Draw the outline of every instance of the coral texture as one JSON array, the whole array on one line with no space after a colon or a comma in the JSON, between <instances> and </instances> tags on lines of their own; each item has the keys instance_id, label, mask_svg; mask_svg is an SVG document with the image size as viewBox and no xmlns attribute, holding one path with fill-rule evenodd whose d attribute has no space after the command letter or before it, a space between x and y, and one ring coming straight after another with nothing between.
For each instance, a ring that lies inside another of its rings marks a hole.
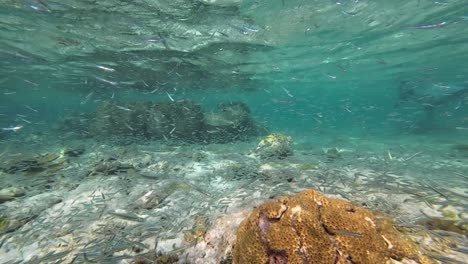
<instances>
[{"instance_id":1,"label":"coral texture","mask_svg":"<svg viewBox=\"0 0 468 264\"><path fill-rule=\"evenodd\" d=\"M293 154L293 151L291 147L292 137L281 134L270 134L259 142L255 152L263 159L271 159L269 158L283 159Z\"/></svg>"},{"instance_id":2,"label":"coral texture","mask_svg":"<svg viewBox=\"0 0 468 264\"><path fill-rule=\"evenodd\" d=\"M366 264L389 263L393 260L401 261L406 260L412 260L421 263L433 263L428 259L422 256L417 246L408 238L398 232L393 226L391 220L376 216L368 210L357 207L347 202L337 199L328 198L313 190L308 190L292 197L286 197L274 202L269 202L258 207L244 220L239 228L233 254L233 264L254 264L258 263L281 264L290 263L294 264L313 263L361 263Z\"/></svg>"}]
</instances>

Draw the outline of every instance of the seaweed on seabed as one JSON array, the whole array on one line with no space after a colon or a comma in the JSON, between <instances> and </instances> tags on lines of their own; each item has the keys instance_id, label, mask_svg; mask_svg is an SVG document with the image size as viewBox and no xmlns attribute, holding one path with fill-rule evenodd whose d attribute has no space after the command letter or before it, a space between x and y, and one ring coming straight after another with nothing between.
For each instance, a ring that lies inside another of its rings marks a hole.
<instances>
[{"instance_id":1,"label":"seaweed on seabed","mask_svg":"<svg viewBox=\"0 0 468 264\"><path fill-rule=\"evenodd\" d=\"M5 217L0 217L0 234L4 233L4 231L6 231L9 225L9 220Z\"/></svg>"}]
</instances>

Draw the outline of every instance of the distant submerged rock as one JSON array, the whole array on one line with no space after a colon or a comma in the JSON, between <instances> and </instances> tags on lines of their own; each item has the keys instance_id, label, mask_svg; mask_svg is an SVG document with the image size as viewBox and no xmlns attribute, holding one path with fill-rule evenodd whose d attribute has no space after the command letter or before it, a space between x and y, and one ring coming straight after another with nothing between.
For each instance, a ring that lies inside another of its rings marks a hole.
<instances>
[{"instance_id":1,"label":"distant submerged rock","mask_svg":"<svg viewBox=\"0 0 468 264\"><path fill-rule=\"evenodd\" d=\"M250 110L247 105L241 102L231 102L219 104L217 112L204 113L201 106L191 101L183 101L171 102L135 102L125 103L105 102L98 107L90 126L90 134L95 137L104 138L115 136L132 137L138 137L149 139L179 140L184 142L203 143L226 143L238 140L245 140L250 137L260 135L266 130L256 124L250 115Z\"/></svg>"}]
</instances>

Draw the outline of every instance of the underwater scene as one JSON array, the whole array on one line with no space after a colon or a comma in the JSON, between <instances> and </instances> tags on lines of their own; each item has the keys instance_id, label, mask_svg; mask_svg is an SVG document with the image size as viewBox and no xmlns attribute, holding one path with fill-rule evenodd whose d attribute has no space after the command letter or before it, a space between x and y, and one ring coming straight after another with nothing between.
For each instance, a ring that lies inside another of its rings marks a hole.
<instances>
[{"instance_id":1,"label":"underwater scene","mask_svg":"<svg viewBox=\"0 0 468 264\"><path fill-rule=\"evenodd\" d=\"M84 263L121 264L327 264L468 263L468 0L192 0L0 0L0 264Z\"/></svg>"}]
</instances>

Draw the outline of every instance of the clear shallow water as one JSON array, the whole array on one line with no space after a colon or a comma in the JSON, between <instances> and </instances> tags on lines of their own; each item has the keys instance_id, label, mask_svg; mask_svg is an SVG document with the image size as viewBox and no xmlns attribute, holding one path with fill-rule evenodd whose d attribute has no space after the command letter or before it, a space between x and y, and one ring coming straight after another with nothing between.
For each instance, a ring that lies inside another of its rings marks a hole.
<instances>
[{"instance_id":1,"label":"clear shallow water","mask_svg":"<svg viewBox=\"0 0 468 264\"><path fill-rule=\"evenodd\" d=\"M55 118L69 111L89 111L95 108L94 102L102 100L167 100L166 91L177 100L192 99L207 105L231 99L246 101L256 115L276 129L300 127L309 122L309 128L318 127L389 131L404 123L418 122L422 118L424 105L433 103L424 96L439 97L467 87L466 78L467 7L465 1L434 2L430 1L323 1L141 1L133 3L121 3L110 1L2 1L0 32L1 36L2 126L26 123L16 119L15 114L27 115L32 123ZM466 127L466 93L457 99L438 105L434 114L445 122L439 123L453 133L456 127ZM40 112L31 111L23 105L28 105ZM317 123L313 117L318 117L322 123ZM405 104L394 107L403 100Z\"/></svg>"},{"instance_id":2,"label":"clear shallow water","mask_svg":"<svg viewBox=\"0 0 468 264\"><path fill-rule=\"evenodd\" d=\"M56 153L85 145L86 155L78 162L70 161L69 177L73 183L86 182L82 177L97 166L94 161L110 156L125 160L135 157L143 159L142 145L157 148L163 145L187 146L188 156L203 151L216 153L207 164L217 163L225 158L255 170L259 169L237 155L246 156L267 133L282 133L292 136L297 157L285 160L294 175L294 164L306 163L319 164L321 169L379 170L392 171L405 177L428 177L440 187L449 189L466 188L466 169L468 121L468 4L464 0L439 2L422 0L412 1L244 1L240 0L200 1L41 1L0 1L0 115L1 167L5 168L29 155L47 152ZM198 128L196 138L178 138L172 127L179 119L184 124L193 119L193 109L185 113L182 106L187 99L200 106L206 121L212 112L219 113L219 103L242 102L250 109L249 116L256 123L250 134L240 130L220 137L216 126ZM180 103L182 107L167 111L175 113L162 136L147 136L147 123L139 127L139 115L131 116L135 111L142 114L148 109L135 110L146 101ZM343 160L329 164L323 150L335 147L344 150ZM215 188L217 181L194 180L170 174L181 181L199 182L203 188ZM273 189L279 192L294 193L303 188L317 186L297 184L289 189ZM181 164L168 159L170 167L188 171L189 162ZM15 185L15 181L4 172L2 185L8 188ZM101 125L109 116L117 119L107 131ZM159 160L152 156L148 164L138 163L142 171ZM2 214L10 216L13 211L6 206ZM111 108L99 110L107 101ZM265 190L255 185L252 191ZM326 193L337 194L323 186ZM28 199L38 193L27 193Z\"/></svg>"}]
</instances>

